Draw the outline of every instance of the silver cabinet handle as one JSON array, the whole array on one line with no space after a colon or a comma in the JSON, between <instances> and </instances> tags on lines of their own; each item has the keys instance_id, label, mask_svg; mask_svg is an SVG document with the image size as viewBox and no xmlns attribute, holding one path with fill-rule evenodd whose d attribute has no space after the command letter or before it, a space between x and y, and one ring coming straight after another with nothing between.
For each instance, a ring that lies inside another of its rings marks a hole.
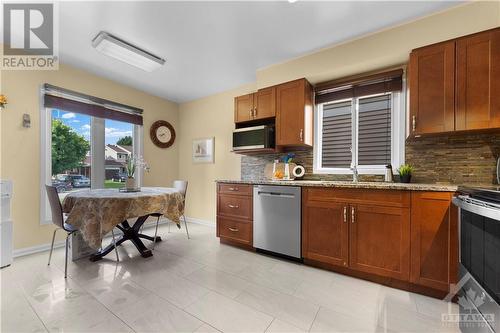
<instances>
[{"instance_id":1,"label":"silver cabinet handle","mask_svg":"<svg viewBox=\"0 0 500 333\"><path fill-rule=\"evenodd\" d=\"M228 229L232 232L238 232L239 230L240 229L228 227Z\"/></svg>"},{"instance_id":2,"label":"silver cabinet handle","mask_svg":"<svg viewBox=\"0 0 500 333\"><path fill-rule=\"evenodd\" d=\"M351 207L351 223L355 223L355 207Z\"/></svg>"},{"instance_id":3,"label":"silver cabinet handle","mask_svg":"<svg viewBox=\"0 0 500 333\"><path fill-rule=\"evenodd\" d=\"M414 114L412 117L412 131L415 132L416 130L416 117Z\"/></svg>"},{"instance_id":4,"label":"silver cabinet handle","mask_svg":"<svg viewBox=\"0 0 500 333\"><path fill-rule=\"evenodd\" d=\"M249 110L250 118L253 118L253 109L251 109Z\"/></svg>"},{"instance_id":5,"label":"silver cabinet handle","mask_svg":"<svg viewBox=\"0 0 500 333\"><path fill-rule=\"evenodd\" d=\"M257 109L255 106L253 110L255 111L253 111L254 113L254 118L257 117Z\"/></svg>"},{"instance_id":6,"label":"silver cabinet handle","mask_svg":"<svg viewBox=\"0 0 500 333\"><path fill-rule=\"evenodd\" d=\"M344 206L343 211L344 224L345 223L347 223L347 206Z\"/></svg>"},{"instance_id":7,"label":"silver cabinet handle","mask_svg":"<svg viewBox=\"0 0 500 333\"><path fill-rule=\"evenodd\" d=\"M231 191L237 191L240 190L236 187L237 188L231 187L228 189Z\"/></svg>"},{"instance_id":8,"label":"silver cabinet handle","mask_svg":"<svg viewBox=\"0 0 500 333\"><path fill-rule=\"evenodd\" d=\"M303 139L303 129L301 129L299 135L300 140L302 143Z\"/></svg>"},{"instance_id":9,"label":"silver cabinet handle","mask_svg":"<svg viewBox=\"0 0 500 333\"><path fill-rule=\"evenodd\" d=\"M239 206L237 205L228 204L228 207L231 208L239 208Z\"/></svg>"}]
</instances>

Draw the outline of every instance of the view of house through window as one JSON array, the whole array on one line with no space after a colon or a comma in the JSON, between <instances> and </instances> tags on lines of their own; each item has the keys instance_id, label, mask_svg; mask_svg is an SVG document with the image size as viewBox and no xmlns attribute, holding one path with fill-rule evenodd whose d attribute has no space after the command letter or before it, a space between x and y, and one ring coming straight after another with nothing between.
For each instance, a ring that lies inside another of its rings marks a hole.
<instances>
[{"instance_id":1,"label":"view of house through window","mask_svg":"<svg viewBox=\"0 0 500 333\"><path fill-rule=\"evenodd\" d=\"M133 124L106 119L105 124L105 188L116 188L123 187L127 178L126 169L127 162L133 155L133 132L134 126Z\"/></svg>"},{"instance_id":2,"label":"view of house through window","mask_svg":"<svg viewBox=\"0 0 500 333\"><path fill-rule=\"evenodd\" d=\"M51 126L51 155L52 161L51 165L52 185L56 187L59 194L62 198L68 193L75 190L91 186L91 157L90 153L91 147L91 137L90 133L91 123L91 116L53 109L51 113L52 117Z\"/></svg>"},{"instance_id":3,"label":"view of house through window","mask_svg":"<svg viewBox=\"0 0 500 333\"><path fill-rule=\"evenodd\" d=\"M51 109L52 120L51 137L51 182L57 189L62 199L69 192L84 188L90 188L93 183L93 168L104 168L104 184L96 184L96 188L118 188L124 186L126 178L126 164L133 154L133 142L134 124L106 119L98 119L104 122L104 133L98 133L98 130L92 130L93 117L83 114L55 109ZM100 152L104 151L104 158L93 156L92 142L104 137L104 149L95 149Z\"/></svg>"}]
</instances>

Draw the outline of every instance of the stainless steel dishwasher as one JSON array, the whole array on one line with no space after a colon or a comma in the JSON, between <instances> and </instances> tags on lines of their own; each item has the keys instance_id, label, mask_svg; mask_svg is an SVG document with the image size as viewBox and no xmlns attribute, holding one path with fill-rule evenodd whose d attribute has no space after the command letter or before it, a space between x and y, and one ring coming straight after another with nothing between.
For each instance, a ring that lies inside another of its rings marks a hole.
<instances>
[{"instance_id":1,"label":"stainless steel dishwasher","mask_svg":"<svg viewBox=\"0 0 500 333\"><path fill-rule=\"evenodd\" d=\"M253 230L253 243L255 248L264 250L296 258L301 258L301 187L282 186L255 185L253 189L253 201L254 199L253 212L254 221Z\"/></svg>"}]
</instances>

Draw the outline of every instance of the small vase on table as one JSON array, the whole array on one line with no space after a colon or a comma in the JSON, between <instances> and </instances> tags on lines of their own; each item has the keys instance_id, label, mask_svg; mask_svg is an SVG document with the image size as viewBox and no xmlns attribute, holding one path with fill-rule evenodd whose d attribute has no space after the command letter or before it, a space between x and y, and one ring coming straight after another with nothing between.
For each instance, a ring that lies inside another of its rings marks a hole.
<instances>
[{"instance_id":1,"label":"small vase on table","mask_svg":"<svg viewBox=\"0 0 500 333\"><path fill-rule=\"evenodd\" d=\"M127 177L126 181L125 186L127 190L133 190L137 188L136 181L134 177Z\"/></svg>"}]
</instances>

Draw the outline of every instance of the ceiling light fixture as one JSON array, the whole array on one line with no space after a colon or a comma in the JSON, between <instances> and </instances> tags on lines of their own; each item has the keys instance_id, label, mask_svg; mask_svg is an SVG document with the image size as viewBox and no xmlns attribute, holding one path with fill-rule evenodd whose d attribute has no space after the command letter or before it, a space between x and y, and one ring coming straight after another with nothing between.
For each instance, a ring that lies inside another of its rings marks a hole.
<instances>
[{"instance_id":1,"label":"ceiling light fixture","mask_svg":"<svg viewBox=\"0 0 500 333\"><path fill-rule=\"evenodd\" d=\"M288 0L289 3L294 3L298 1L299 0Z\"/></svg>"},{"instance_id":2,"label":"ceiling light fixture","mask_svg":"<svg viewBox=\"0 0 500 333\"><path fill-rule=\"evenodd\" d=\"M151 72L161 67L165 62L165 60L138 47L114 36L106 32L102 31L92 40L92 46L97 50L104 54L146 71Z\"/></svg>"}]
</instances>

